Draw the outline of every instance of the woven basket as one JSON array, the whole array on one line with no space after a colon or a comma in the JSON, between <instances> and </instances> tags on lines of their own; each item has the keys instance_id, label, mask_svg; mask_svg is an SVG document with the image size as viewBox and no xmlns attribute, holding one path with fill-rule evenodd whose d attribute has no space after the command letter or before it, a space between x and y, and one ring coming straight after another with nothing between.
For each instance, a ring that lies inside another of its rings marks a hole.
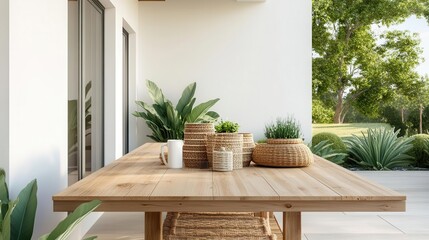
<instances>
[{"instance_id":1,"label":"woven basket","mask_svg":"<svg viewBox=\"0 0 429 240\"><path fill-rule=\"evenodd\" d=\"M305 145L301 139L268 139L266 144L260 144L256 145L253 154L253 160L256 164L264 166L281 167L304 167L309 165L314 162L313 155L309 148Z\"/></svg>"},{"instance_id":2,"label":"woven basket","mask_svg":"<svg viewBox=\"0 0 429 240\"><path fill-rule=\"evenodd\" d=\"M213 151L213 162L212 166L214 171L232 171L233 169L233 153L230 151L226 151L225 148L222 148L221 151Z\"/></svg>"},{"instance_id":3,"label":"woven basket","mask_svg":"<svg viewBox=\"0 0 429 240\"><path fill-rule=\"evenodd\" d=\"M184 135L183 160L185 167L192 168L206 168L208 165L206 147L206 142L207 134L214 133L214 123L185 123Z\"/></svg>"},{"instance_id":4,"label":"woven basket","mask_svg":"<svg viewBox=\"0 0 429 240\"><path fill-rule=\"evenodd\" d=\"M163 235L165 240L216 240L214 239L231 240L243 239L250 240L275 240L277 239L276 235L271 233L271 231L268 220L248 213L174 213L168 212L163 225Z\"/></svg>"},{"instance_id":5,"label":"woven basket","mask_svg":"<svg viewBox=\"0 0 429 240\"><path fill-rule=\"evenodd\" d=\"M243 167L249 167L252 160L252 154L255 147L255 145L252 133L241 133L243 136Z\"/></svg>"},{"instance_id":6,"label":"woven basket","mask_svg":"<svg viewBox=\"0 0 429 240\"><path fill-rule=\"evenodd\" d=\"M209 167L212 167L213 158L213 154L215 143L216 137L216 133L211 133L213 134L207 134L206 150L207 154L208 161Z\"/></svg>"},{"instance_id":7,"label":"woven basket","mask_svg":"<svg viewBox=\"0 0 429 240\"><path fill-rule=\"evenodd\" d=\"M236 133L217 133L216 136L213 150L215 151L219 151L223 148L224 148L229 151L233 151L233 169L242 169L243 167L243 157L242 153L243 143L243 135ZM210 161L209 164L210 166Z\"/></svg>"}]
</instances>

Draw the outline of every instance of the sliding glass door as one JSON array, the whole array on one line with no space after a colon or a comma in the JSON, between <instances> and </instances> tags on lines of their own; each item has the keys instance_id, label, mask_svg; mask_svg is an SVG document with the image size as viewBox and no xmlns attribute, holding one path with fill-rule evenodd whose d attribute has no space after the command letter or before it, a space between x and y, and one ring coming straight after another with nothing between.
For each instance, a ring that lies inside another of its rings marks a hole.
<instances>
[{"instance_id":1,"label":"sliding glass door","mask_svg":"<svg viewBox=\"0 0 429 240\"><path fill-rule=\"evenodd\" d=\"M94 0L82 0L80 1L69 1L69 110L69 157L68 161L69 171L69 185L84 177L103 166L104 158L104 78L104 9L98 1Z\"/></svg>"}]
</instances>

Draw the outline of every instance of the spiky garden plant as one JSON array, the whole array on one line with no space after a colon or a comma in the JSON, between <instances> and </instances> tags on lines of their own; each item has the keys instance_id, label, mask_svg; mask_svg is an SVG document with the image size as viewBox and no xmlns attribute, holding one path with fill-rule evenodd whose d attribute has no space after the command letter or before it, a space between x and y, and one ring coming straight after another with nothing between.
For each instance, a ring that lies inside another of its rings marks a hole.
<instances>
[{"instance_id":1,"label":"spiky garden plant","mask_svg":"<svg viewBox=\"0 0 429 240\"><path fill-rule=\"evenodd\" d=\"M278 118L275 123L273 123L266 125L265 130L265 136L270 139L291 139L300 138L301 136L301 130L300 125L293 117L290 117L286 118Z\"/></svg>"},{"instance_id":2,"label":"spiky garden plant","mask_svg":"<svg viewBox=\"0 0 429 240\"><path fill-rule=\"evenodd\" d=\"M398 138L399 131L394 132L394 130L392 129L379 128L381 129L368 129L367 134L363 134L362 138L354 135L345 142L349 145L349 150L351 155L351 159L360 165L371 168L375 170L387 170L397 167L408 166L413 158L409 155L407 153L412 149L411 138Z\"/></svg>"},{"instance_id":3,"label":"spiky garden plant","mask_svg":"<svg viewBox=\"0 0 429 240\"><path fill-rule=\"evenodd\" d=\"M329 143L329 140L324 140L314 145L310 144L309 147L313 154L315 154L319 156L332 162L340 165L340 164L344 163L344 160L347 156L347 154L338 150L337 150L333 147L333 143Z\"/></svg>"}]
</instances>

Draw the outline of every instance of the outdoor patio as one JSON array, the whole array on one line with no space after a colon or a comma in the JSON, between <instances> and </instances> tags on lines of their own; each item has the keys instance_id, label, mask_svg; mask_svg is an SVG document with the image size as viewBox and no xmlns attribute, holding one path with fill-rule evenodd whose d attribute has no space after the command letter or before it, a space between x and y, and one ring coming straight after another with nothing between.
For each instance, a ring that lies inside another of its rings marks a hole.
<instances>
[{"instance_id":1,"label":"outdoor patio","mask_svg":"<svg viewBox=\"0 0 429 240\"><path fill-rule=\"evenodd\" d=\"M359 174L385 186L407 195L407 212L375 213L303 213L302 222L304 239L311 240L356 240L360 239L373 240L425 240L429 239L429 171L366 171ZM127 239L144 239L143 234L144 218L143 213L105 213L88 233L88 236L98 235L101 240L119 239L123 240ZM281 215L278 215L278 219L281 220Z\"/></svg>"}]
</instances>

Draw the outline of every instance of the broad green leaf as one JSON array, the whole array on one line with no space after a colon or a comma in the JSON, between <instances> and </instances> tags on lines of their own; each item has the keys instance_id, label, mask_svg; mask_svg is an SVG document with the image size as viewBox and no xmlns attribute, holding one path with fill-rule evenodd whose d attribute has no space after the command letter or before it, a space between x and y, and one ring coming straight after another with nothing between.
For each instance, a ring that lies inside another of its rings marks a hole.
<instances>
[{"instance_id":1,"label":"broad green leaf","mask_svg":"<svg viewBox=\"0 0 429 240\"><path fill-rule=\"evenodd\" d=\"M196 101L196 98L193 98L188 105L185 106L181 114L182 118L182 121L184 125L184 121L185 122L187 118L190 114Z\"/></svg>"},{"instance_id":2,"label":"broad green leaf","mask_svg":"<svg viewBox=\"0 0 429 240\"><path fill-rule=\"evenodd\" d=\"M210 100L206 102L200 104L195 107L191 112L187 119L187 122L191 123L195 122L200 118L207 113L210 108L219 101L219 98L215 98L217 99Z\"/></svg>"},{"instance_id":3,"label":"broad green leaf","mask_svg":"<svg viewBox=\"0 0 429 240\"><path fill-rule=\"evenodd\" d=\"M76 208L74 212L69 215L57 225L57 227L46 237L42 239L51 240L65 240L70 234L74 227L93 211L101 204L101 201L97 200L93 200L93 201L81 204L80 206Z\"/></svg>"},{"instance_id":4,"label":"broad green leaf","mask_svg":"<svg viewBox=\"0 0 429 240\"><path fill-rule=\"evenodd\" d=\"M1 214L0 225L3 220L5 216L8 209L9 203L9 194L8 187L6 181L6 174L4 170L5 169L0 169L0 203L1 207L0 212L1 210Z\"/></svg>"},{"instance_id":5,"label":"broad green leaf","mask_svg":"<svg viewBox=\"0 0 429 240\"><path fill-rule=\"evenodd\" d=\"M159 105L163 106L165 101L164 96L160 88L153 82L149 80L147 80L146 83L149 95L153 101Z\"/></svg>"},{"instance_id":6,"label":"broad green leaf","mask_svg":"<svg viewBox=\"0 0 429 240\"><path fill-rule=\"evenodd\" d=\"M208 116L214 119L218 119L220 116L217 112L211 111L209 111L205 114Z\"/></svg>"},{"instance_id":7,"label":"broad green leaf","mask_svg":"<svg viewBox=\"0 0 429 240\"><path fill-rule=\"evenodd\" d=\"M31 239L33 233L34 223L37 206L37 180L32 180L18 195L19 200L15 207L15 208L11 215L11 239L23 240L27 239Z\"/></svg>"},{"instance_id":8,"label":"broad green leaf","mask_svg":"<svg viewBox=\"0 0 429 240\"><path fill-rule=\"evenodd\" d=\"M186 117L182 114L184 109L189 103L190 103L195 93L196 89L196 83L194 82L187 86L184 90L181 97L178 102L176 109L182 117Z\"/></svg>"},{"instance_id":9,"label":"broad green leaf","mask_svg":"<svg viewBox=\"0 0 429 240\"><path fill-rule=\"evenodd\" d=\"M84 239L85 240L92 240L97 239L97 236L93 236L89 237Z\"/></svg>"},{"instance_id":10,"label":"broad green leaf","mask_svg":"<svg viewBox=\"0 0 429 240\"><path fill-rule=\"evenodd\" d=\"M9 204L8 210L2 223L2 230L1 235L4 240L8 240L12 239L11 236L11 215L14 211L16 206L19 201L18 199L14 201L10 201Z\"/></svg>"}]
</instances>

